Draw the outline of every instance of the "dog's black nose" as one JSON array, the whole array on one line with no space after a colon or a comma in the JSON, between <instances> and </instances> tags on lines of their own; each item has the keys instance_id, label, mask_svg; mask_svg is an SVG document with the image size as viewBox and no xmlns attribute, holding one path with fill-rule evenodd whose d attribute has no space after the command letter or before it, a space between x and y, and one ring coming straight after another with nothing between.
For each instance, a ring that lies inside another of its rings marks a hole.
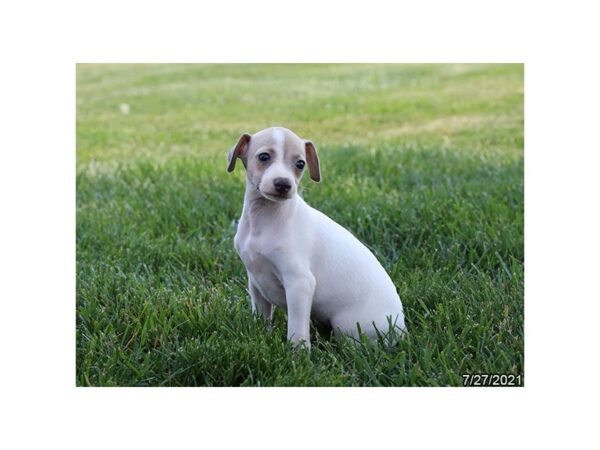
<instances>
[{"instance_id":1,"label":"dog's black nose","mask_svg":"<svg viewBox=\"0 0 600 450\"><path fill-rule=\"evenodd\" d=\"M287 193L291 188L291 183L289 179L285 178L276 178L275 177L274 182L275 189L278 193L283 194Z\"/></svg>"}]
</instances>

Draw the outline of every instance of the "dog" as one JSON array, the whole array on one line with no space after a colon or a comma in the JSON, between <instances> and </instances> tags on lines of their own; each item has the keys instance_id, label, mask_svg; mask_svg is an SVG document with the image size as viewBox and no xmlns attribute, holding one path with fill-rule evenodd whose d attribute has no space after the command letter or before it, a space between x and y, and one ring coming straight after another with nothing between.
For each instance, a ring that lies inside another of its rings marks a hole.
<instances>
[{"instance_id":1,"label":"dog","mask_svg":"<svg viewBox=\"0 0 600 450\"><path fill-rule=\"evenodd\" d=\"M243 207L233 244L247 271L252 310L263 317L270 329L274 305L287 311L287 337L294 347L303 346L310 350L310 319L333 331L335 335L344 334L358 339L361 331L372 339L391 328L401 336L406 332L402 302L390 277L371 251L347 230L324 214L308 205L298 194L298 185L307 168L311 179L318 183L321 179L319 157L313 143L282 127L271 127L253 134L242 134L237 143L228 153L228 172L233 172L237 159L241 160L246 170L246 184Z\"/></svg>"}]
</instances>

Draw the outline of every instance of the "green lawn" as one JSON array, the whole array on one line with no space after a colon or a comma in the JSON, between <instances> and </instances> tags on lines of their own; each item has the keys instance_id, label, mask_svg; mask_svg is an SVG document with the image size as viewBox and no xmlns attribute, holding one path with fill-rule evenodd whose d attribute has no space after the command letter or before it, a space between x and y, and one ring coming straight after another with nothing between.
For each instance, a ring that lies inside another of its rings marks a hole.
<instances>
[{"instance_id":1,"label":"green lawn","mask_svg":"<svg viewBox=\"0 0 600 450\"><path fill-rule=\"evenodd\" d=\"M77 363L76 384L82 386L415 386L461 385L463 373L524 373L523 332L524 269L523 232L523 65L346 65L78 65L77 70ZM286 316L278 310L271 333L251 314L244 267L233 248L234 224L242 209L244 170L226 173L226 153L241 133L280 124L315 142L321 158L323 181L318 185L304 177L302 195L308 202L350 230L373 251L393 278L403 302L410 335L394 348L338 341L315 334L311 353L293 350L285 340Z\"/></svg>"}]
</instances>

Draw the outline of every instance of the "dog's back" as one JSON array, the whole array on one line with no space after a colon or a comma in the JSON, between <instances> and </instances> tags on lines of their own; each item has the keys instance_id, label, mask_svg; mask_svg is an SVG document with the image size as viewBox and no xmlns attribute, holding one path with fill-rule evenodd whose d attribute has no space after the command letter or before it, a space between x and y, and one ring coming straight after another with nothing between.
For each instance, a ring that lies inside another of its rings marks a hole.
<instances>
[{"instance_id":1,"label":"dog's back","mask_svg":"<svg viewBox=\"0 0 600 450\"><path fill-rule=\"evenodd\" d=\"M371 251L350 232L321 212L311 207L301 200L302 207L298 213L311 215L312 229L309 233L314 233L316 244L312 246L310 258L311 270L316 279L316 287L312 306L314 315L317 320L329 324L333 330L356 336L358 322L363 331L370 337L376 337L376 330L387 331L389 318L399 330L405 331L404 317L401 300L390 277Z\"/></svg>"}]
</instances>

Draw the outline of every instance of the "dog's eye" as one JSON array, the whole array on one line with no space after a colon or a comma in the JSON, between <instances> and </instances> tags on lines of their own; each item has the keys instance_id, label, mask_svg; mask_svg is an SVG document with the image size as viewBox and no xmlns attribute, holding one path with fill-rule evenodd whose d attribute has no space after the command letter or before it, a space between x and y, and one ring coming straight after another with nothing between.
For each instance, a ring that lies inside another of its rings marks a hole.
<instances>
[{"instance_id":1,"label":"dog's eye","mask_svg":"<svg viewBox=\"0 0 600 450\"><path fill-rule=\"evenodd\" d=\"M300 160L296 162L296 168L302 171L305 166L305 162L302 160Z\"/></svg>"},{"instance_id":2,"label":"dog's eye","mask_svg":"<svg viewBox=\"0 0 600 450\"><path fill-rule=\"evenodd\" d=\"M258 155L258 158L259 160L264 162L269 160L271 158L269 153L267 153L266 152Z\"/></svg>"}]
</instances>

